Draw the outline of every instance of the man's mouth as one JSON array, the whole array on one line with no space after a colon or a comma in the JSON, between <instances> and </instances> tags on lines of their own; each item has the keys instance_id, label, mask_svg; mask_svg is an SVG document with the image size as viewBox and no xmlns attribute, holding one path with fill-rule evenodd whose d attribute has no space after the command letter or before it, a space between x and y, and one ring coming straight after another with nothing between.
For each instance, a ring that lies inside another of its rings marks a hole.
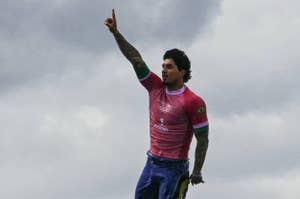
<instances>
[{"instance_id":1,"label":"man's mouth","mask_svg":"<svg viewBox=\"0 0 300 199\"><path fill-rule=\"evenodd\" d=\"M168 76L163 74L162 77L163 80L166 80L167 77Z\"/></svg>"}]
</instances>

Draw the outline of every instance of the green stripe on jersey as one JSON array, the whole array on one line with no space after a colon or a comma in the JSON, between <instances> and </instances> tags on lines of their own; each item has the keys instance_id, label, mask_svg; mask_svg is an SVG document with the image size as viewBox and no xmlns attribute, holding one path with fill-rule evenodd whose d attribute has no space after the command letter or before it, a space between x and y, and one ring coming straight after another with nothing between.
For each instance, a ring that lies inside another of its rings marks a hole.
<instances>
[{"instance_id":1,"label":"green stripe on jersey","mask_svg":"<svg viewBox=\"0 0 300 199\"><path fill-rule=\"evenodd\" d=\"M148 75L150 71L146 64L145 63L143 67L134 67L134 69L138 78L138 79L142 79Z\"/></svg>"},{"instance_id":2,"label":"green stripe on jersey","mask_svg":"<svg viewBox=\"0 0 300 199\"><path fill-rule=\"evenodd\" d=\"M208 125L203 127L195 129L194 128L194 132L197 133L201 133L208 132L209 128L209 126Z\"/></svg>"}]
</instances>

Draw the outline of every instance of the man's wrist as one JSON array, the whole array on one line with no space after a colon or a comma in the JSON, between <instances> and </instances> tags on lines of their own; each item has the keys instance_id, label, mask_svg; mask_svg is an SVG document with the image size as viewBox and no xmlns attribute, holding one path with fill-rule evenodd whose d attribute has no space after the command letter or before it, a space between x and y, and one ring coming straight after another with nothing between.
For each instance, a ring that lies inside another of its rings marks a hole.
<instances>
[{"instance_id":1,"label":"man's wrist","mask_svg":"<svg viewBox=\"0 0 300 199\"><path fill-rule=\"evenodd\" d=\"M199 175L201 175L201 169L193 169L193 170L192 174Z\"/></svg>"},{"instance_id":2,"label":"man's wrist","mask_svg":"<svg viewBox=\"0 0 300 199\"><path fill-rule=\"evenodd\" d=\"M111 33L115 36L120 32L116 29L117 30L111 30Z\"/></svg>"},{"instance_id":3,"label":"man's wrist","mask_svg":"<svg viewBox=\"0 0 300 199\"><path fill-rule=\"evenodd\" d=\"M202 177L202 176L201 172L196 172L198 173L193 172L192 175L194 177Z\"/></svg>"}]
</instances>

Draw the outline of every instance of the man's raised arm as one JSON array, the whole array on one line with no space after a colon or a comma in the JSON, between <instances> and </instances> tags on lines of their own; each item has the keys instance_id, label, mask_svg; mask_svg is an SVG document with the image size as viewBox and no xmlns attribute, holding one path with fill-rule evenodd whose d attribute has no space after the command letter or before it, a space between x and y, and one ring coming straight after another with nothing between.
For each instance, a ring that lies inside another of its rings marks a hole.
<instances>
[{"instance_id":1,"label":"man's raised arm","mask_svg":"<svg viewBox=\"0 0 300 199\"><path fill-rule=\"evenodd\" d=\"M117 23L114 8L112 11L112 18L108 18L105 20L105 24L113 35L120 49L123 54L131 63L132 64L137 75L140 79L146 76L149 72L149 70L146 65L142 58L142 57L135 47L132 46L122 35L118 30L117 27Z\"/></svg>"}]
</instances>

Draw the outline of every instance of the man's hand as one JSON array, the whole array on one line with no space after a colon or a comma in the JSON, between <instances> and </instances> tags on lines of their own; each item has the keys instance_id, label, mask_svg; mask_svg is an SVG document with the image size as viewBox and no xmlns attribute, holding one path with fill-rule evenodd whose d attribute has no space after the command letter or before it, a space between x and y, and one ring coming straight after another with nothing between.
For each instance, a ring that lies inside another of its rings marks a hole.
<instances>
[{"instance_id":1,"label":"man's hand","mask_svg":"<svg viewBox=\"0 0 300 199\"><path fill-rule=\"evenodd\" d=\"M113 35L121 51L126 58L130 61L134 68L136 72L140 74L142 70L142 75L143 75L145 71L149 70L146 66L146 65L137 49L128 42L118 30L117 27L117 22L114 9L112 9L112 18L106 18L106 21L105 19L104 23L109 29Z\"/></svg>"},{"instance_id":2,"label":"man's hand","mask_svg":"<svg viewBox=\"0 0 300 199\"><path fill-rule=\"evenodd\" d=\"M190 181L192 185L195 185L200 183L204 183L203 179L201 174L197 175L193 174L190 176Z\"/></svg>"},{"instance_id":3,"label":"man's hand","mask_svg":"<svg viewBox=\"0 0 300 199\"><path fill-rule=\"evenodd\" d=\"M113 34L117 32L118 31L117 28L117 23L115 15L115 12L113 8L112 11L112 18L107 18L104 23L109 29Z\"/></svg>"}]
</instances>

